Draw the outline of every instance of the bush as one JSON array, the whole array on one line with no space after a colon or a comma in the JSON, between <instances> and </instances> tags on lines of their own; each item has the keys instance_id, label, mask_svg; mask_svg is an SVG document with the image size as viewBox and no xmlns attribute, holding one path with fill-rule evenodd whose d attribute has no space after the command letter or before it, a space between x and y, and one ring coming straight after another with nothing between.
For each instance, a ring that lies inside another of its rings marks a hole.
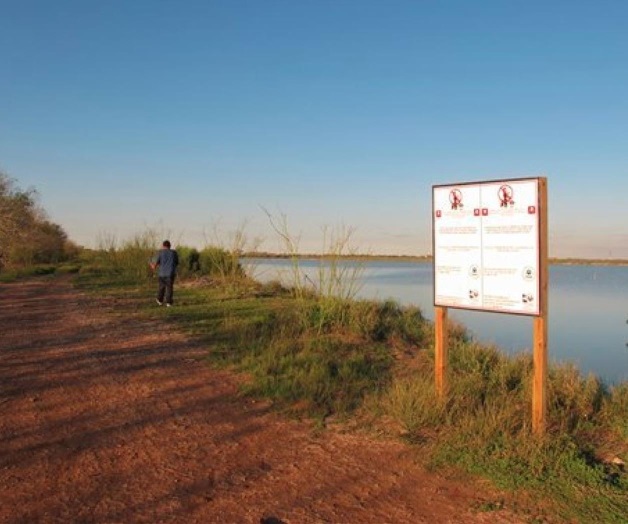
<instances>
[{"instance_id":1,"label":"bush","mask_svg":"<svg viewBox=\"0 0 628 524\"><path fill-rule=\"evenodd\" d=\"M623 382L611 388L607 396L604 400L601 407L601 415L607 423L613 430L624 442L628 442L628 382ZM625 450L628 454L628 449Z\"/></svg>"},{"instance_id":2,"label":"bush","mask_svg":"<svg viewBox=\"0 0 628 524\"><path fill-rule=\"evenodd\" d=\"M77 273L81 270L81 266L77 264L63 264L57 268L56 272L60 274L73 274Z\"/></svg>"},{"instance_id":3,"label":"bush","mask_svg":"<svg viewBox=\"0 0 628 524\"><path fill-rule=\"evenodd\" d=\"M108 268L102 265L96 263L91 264L82 264L79 270L79 274L84 275L95 275L104 274L108 272Z\"/></svg>"},{"instance_id":4,"label":"bush","mask_svg":"<svg viewBox=\"0 0 628 524\"><path fill-rule=\"evenodd\" d=\"M31 274L38 275L47 275L55 273L56 269L56 266L52 265L39 265L34 267L33 266ZM24 273L28 273L31 272L27 269Z\"/></svg>"},{"instance_id":5,"label":"bush","mask_svg":"<svg viewBox=\"0 0 628 524\"><path fill-rule=\"evenodd\" d=\"M80 258L83 268L80 272L91 273L108 271L137 282L146 280L154 276L149 266L159 248L159 238L154 230L149 230L136 234L120 245L113 235L103 235L99 240L99 250L85 250L80 253ZM187 246L174 247L179 257L178 276L184 278L195 276L206 276L219 278L225 281L235 281L242 278L245 274L240 264L238 253L211 246L205 248L200 252L195 248Z\"/></svg>"},{"instance_id":6,"label":"bush","mask_svg":"<svg viewBox=\"0 0 628 524\"><path fill-rule=\"evenodd\" d=\"M360 301L352 302L350 326L357 332L374 341L385 341L393 339L398 339L416 346L424 346L428 344L431 331L419 308L415 307L402 307L396 301L389 300L385 302L367 301Z\"/></svg>"},{"instance_id":7,"label":"bush","mask_svg":"<svg viewBox=\"0 0 628 524\"><path fill-rule=\"evenodd\" d=\"M94 267L102 268L135 281L143 281L153 276L149 265L155 253L158 242L156 232L152 230L148 230L142 233L137 233L118 247L115 237L111 236L100 239L100 250L88 254Z\"/></svg>"},{"instance_id":8,"label":"bush","mask_svg":"<svg viewBox=\"0 0 628 524\"><path fill-rule=\"evenodd\" d=\"M180 246L176 248L179 258L178 275L183 278L200 274L200 254L198 250L192 247L184 246Z\"/></svg>"},{"instance_id":9,"label":"bush","mask_svg":"<svg viewBox=\"0 0 628 524\"><path fill-rule=\"evenodd\" d=\"M210 246L203 249L199 254L198 260L201 274L208 276L219 277L224 280L231 280L240 278L244 276L244 272L240 264L238 254L230 252L222 248Z\"/></svg>"}]
</instances>

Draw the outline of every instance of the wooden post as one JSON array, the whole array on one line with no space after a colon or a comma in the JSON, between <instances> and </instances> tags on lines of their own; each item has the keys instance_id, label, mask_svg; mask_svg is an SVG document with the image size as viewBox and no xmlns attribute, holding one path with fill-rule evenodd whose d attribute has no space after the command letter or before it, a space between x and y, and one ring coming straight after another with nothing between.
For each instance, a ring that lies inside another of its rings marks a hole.
<instances>
[{"instance_id":1,"label":"wooden post","mask_svg":"<svg viewBox=\"0 0 628 524\"><path fill-rule=\"evenodd\" d=\"M547 379L547 320L544 315L534 318L534 353L533 351L534 365L533 394L533 418L532 423L534 433L538 435L544 434L546 425L547 399L547 389L546 385Z\"/></svg>"},{"instance_id":2,"label":"wooden post","mask_svg":"<svg viewBox=\"0 0 628 524\"><path fill-rule=\"evenodd\" d=\"M532 409L532 425L534 433L540 436L545 433L546 425L547 401L547 371L548 361L547 338L548 300L548 219L547 178L539 178L539 248L540 252L539 285L540 298L539 311L539 316L534 319L534 332L533 349L534 371Z\"/></svg>"},{"instance_id":3,"label":"wooden post","mask_svg":"<svg viewBox=\"0 0 628 524\"><path fill-rule=\"evenodd\" d=\"M447 392L448 384L447 378L448 372L448 309L445 307L435 306L435 382L437 395L440 399L444 399Z\"/></svg>"}]
</instances>

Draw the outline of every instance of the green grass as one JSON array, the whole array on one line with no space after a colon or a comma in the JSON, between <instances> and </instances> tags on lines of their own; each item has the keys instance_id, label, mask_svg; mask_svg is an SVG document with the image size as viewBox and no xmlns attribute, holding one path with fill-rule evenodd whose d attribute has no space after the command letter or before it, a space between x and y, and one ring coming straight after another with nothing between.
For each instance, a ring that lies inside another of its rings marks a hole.
<instances>
[{"instance_id":1,"label":"green grass","mask_svg":"<svg viewBox=\"0 0 628 524\"><path fill-rule=\"evenodd\" d=\"M594 377L583 378L574 368L566 365L552 367L549 379L549 428L546 438L540 439L531 432L531 404L532 362L528 355L509 357L494 349L459 339L454 341L451 351L451 388L447 403L439 402L432 387L432 369L398 380L377 399L380 412L403 424L405 438L422 445L429 450L431 464L435 467L454 464L469 472L492 480L498 487L514 492L523 492L535 499L550 498L554 504L553 513L561 519L589 522L625 522L628 499L628 479L624 470L601 461L605 446L620 455L628 450L625 431L626 411L626 385L609 390Z\"/></svg>"},{"instance_id":2,"label":"green grass","mask_svg":"<svg viewBox=\"0 0 628 524\"><path fill-rule=\"evenodd\" d=\"M50 275L55 273L58 269L57 265L49 264L40 264L1 272L0 275L0 282L13 282L20 279L36 276Z\"/></svg>"},{"instance_id":3,"label":"green grass","mask_svg":"<svg viewBox=\"0 0 628 524\"><path fill-rule=\"evenodd\" d=\"M583 377L573 366L552 366L549 376L549 426L546 438L538 439L531 431L531 387L533 366L529 355L507 356L495 348L474 343L461 325L452 329L450 348L450 395L445 403L435 397L433 379L433 327L416 308L401 308L397 303L334 299L309 293L294 294L275 283L262 285L233 274L226 273L204 285L188 287L177 285L174 309L156 308L152 298L157 284L148 278L84 272L76 277L81 288L143 301L142 314L169 322L206 343L212 365L229 367L245 374L243 393L271 399L279 409L323 421L329 416L354 417L380 430L393 420L394 434L423 449L428 466L453 466L488 479L511 494L511 501L524 500L532 518L551 521L626 522L628 503L628 479L625 471L602 460L609 455L628 453L628 384L608 388L594 377Z\"/></svg>"}]
</instances>

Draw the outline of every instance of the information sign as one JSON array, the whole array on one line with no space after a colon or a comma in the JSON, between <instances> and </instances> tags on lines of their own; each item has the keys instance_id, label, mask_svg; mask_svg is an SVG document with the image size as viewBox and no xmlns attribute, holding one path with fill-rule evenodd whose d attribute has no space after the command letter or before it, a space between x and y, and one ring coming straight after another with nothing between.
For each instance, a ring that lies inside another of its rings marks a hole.
<instances>
[{"instance_id":1,"label":"information sign","mask_svg":"<svg viewBox=\"0 0 628 524\"><path fill-rule=\"evenodd\" d=\"M452 185L433 186L434 305L439 306L538 316L540 313L540 285L539 178L529 179L516 179Z\"/></svg>"}]
</instances>

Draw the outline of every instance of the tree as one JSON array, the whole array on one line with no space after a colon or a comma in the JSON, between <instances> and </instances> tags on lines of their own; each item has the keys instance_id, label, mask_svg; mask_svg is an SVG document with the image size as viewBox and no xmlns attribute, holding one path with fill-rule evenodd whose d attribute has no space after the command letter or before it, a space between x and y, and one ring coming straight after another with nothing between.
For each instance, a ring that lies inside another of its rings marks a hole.
<instances>
[{"instance_id":1,"label":"tree","mask_svg":"<svg viewBox=\"0 0 628 524\"><path fill-rule=\"evenodd\" d=\"M36 201L37 194L34 189L22 190L17 186L15 181L0 171L0 271L4 266L21 265L31 265L35 263L55 263L64 259L66 247L69 243L67 235L60 225L48 221L45 214Z\"/></svg>"},{"instance_id":2,"label":"tree","mask_svg":"<svg viewBox=\"0 0 628 524\"><path fill-rule=\"evenodd\" d=\"M0 172L0 269L4 266L10 263L9 255L14 248L18 240L23 237L26 232L30 230L35 218L35 209L34 190L23 191L16 187L14 180L10 178L5 174Z\"/></svg>"}]
</instances>

